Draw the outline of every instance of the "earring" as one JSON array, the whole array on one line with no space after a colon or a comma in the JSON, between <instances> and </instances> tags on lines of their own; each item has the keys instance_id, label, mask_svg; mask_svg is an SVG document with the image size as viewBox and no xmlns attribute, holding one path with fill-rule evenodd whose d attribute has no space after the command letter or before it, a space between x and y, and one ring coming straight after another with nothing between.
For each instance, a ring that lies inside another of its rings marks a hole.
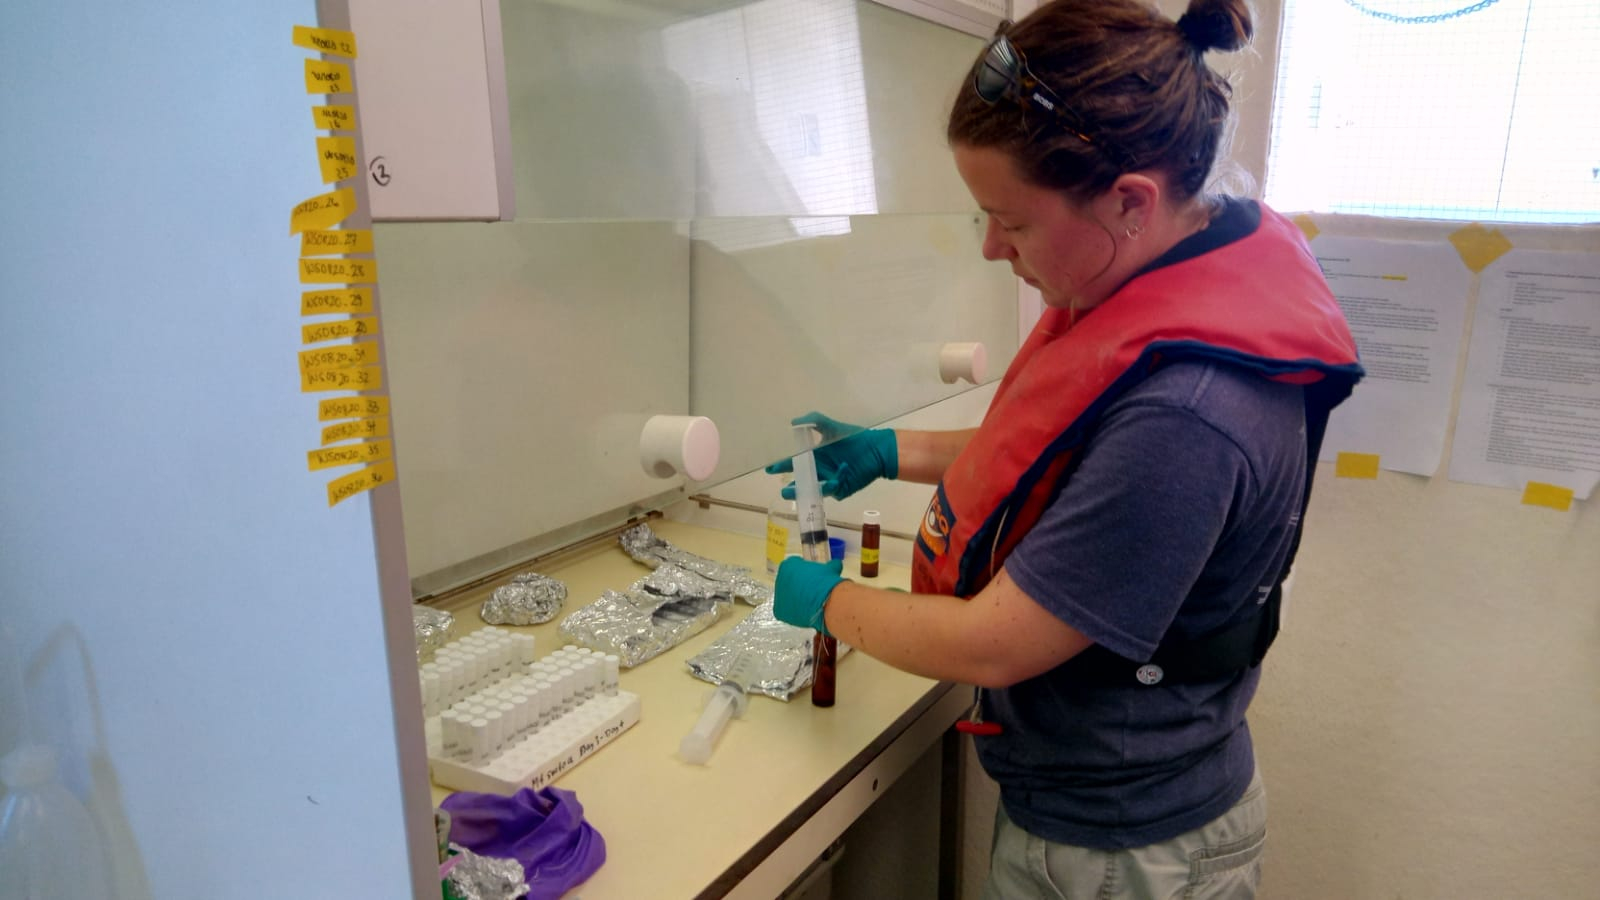
<instances>
[{"instance_id":1,"label":"earring","mask_svg":"<svg viewBox=\"0 0 1600 900\"><path fill-rule=\"evenodd\" d=\"M1137 240L1144 232L1144 226L1137 224L1125 227L1124 232L1128 240Z\"/></svg>"}]
</instances>

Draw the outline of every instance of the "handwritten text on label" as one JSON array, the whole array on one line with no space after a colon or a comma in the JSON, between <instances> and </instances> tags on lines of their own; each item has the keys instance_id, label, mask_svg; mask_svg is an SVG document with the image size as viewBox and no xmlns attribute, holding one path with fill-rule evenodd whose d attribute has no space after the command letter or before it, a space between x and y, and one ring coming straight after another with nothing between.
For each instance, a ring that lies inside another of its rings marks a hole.
<instances>
[{"instance_id":1,"label":"handwritten text on label","mask_svg":"<svg viewBox=\"0 0 1600 900\"><path fill-rule=\"evenodd\" d=\"M327 484L328 502L330 507L348 498L396 479L396 471L393 462L384 462L334 480Z\"/></svg>"},{"instance_id":2,"label":"handwritten text on label","mask_svg":"<svg viewBox=\"0 0 1600 900\"><path fill-rule=\"evenodd\" d=\"M316 28L295 24L292 31L292 40L294 45L323 53L353 58L357 58L357 47L354 34L349 31L325 28Z\"/></svg>"},{"instance_id":3,"label":"handwritten text on label","mask_svg":"<svg viewBox=\"0 0 1600 900\"><path fill-rule=\"evenodd\" d=\"M345 338L361 337L376 334L380 331L377 316L365 316L350 319L306 325L302 327L302 343L309 344Z\"/></svg>"},{"instance_id":4,"label":"handwritten text on label","mask_svg":"<svg viewBox=\"0 0 1600 900\"><path fill-rule=\"evenodd\" d=\"M371 397L349 397L325 399L319 402L318 421L333 421L342 419L387 416L389 412L389 398L381 395Z\"/></svg>"}]
</instances>

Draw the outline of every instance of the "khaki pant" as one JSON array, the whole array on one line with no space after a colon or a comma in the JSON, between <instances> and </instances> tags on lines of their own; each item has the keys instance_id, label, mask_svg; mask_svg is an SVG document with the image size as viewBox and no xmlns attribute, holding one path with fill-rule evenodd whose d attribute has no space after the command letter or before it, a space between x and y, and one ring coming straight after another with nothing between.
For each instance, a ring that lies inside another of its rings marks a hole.
<instances>
[{"instance_id":1,"label":"khaki pant","mask_svg":"<svg viewBox=\"0 0 1600 900\"><path fill-rule=\"evenodd\" d=\"M1241 800L1225 814L1207 824L1165 842L1128 850L1104 851L1052 843L1026 833L1009 819L1002 803L997 813L989 876L982 896L988 900L1252 900L1260 880L1261 861L1266 835L1266 795L1258 769Z\"/></svg>"}]
</instances>

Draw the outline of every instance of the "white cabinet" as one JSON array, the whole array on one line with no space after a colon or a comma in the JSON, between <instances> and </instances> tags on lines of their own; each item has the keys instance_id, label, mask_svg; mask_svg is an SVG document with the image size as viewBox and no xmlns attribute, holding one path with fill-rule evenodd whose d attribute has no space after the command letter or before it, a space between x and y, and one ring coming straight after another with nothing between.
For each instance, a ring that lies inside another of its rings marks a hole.
<instances>
[{"instance_id":1,"label":"white cabinet","mask_svg":"<svg viewBox=\"0 0 1600 900\"><path fill-rule=\"evenodd\" d=\"M346 0L351 28L359 38L359 55L354 64L361 132L373 219L380 221L512 220L515 213L510 136L498 0Z\"/></svg>"}]
</instances>

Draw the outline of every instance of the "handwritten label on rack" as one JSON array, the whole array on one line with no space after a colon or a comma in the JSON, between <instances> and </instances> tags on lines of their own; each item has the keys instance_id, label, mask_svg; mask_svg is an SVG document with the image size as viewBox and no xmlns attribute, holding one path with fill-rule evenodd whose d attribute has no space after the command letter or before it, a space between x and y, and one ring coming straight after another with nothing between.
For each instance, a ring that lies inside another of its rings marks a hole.
<instances>
[{"instance_id":1,"label":"handwritten label on rack","mask_svg":"<svg viewBox=\"0 0 1600 900\"><path fill-rule=\"evenodd\" d=\"M305 90L309 94L338 94L350 92L351 70L346 63L330 62L307 58L304 62Z\"/></svg>"},{"instance_id":2,"label":"handwritten label on rack","mask_svg":"<svg viewBox=\"0 0 1600 900\"><path fill-rule=\"evenodd\" d=\"M333 340L374 335L378 333L379 324L376 316L365 316L354 318L306 325L302 327L302 344L310 344Z\"/></svg>"},{"instance_id":3,"label":"handwritten label on rack","mask_svg":"<svg viewBox=\"0 0 1600 900\"><path fill-rule=\"evenodd\" d=\"M329 229L341 222L355 211L356 205L355 191L351 188L342 188L337 190L309 198L294 207L291 213L290 234L297 234L309 229Z\"/></svg>"},{"instance_id":4,"label":"handwritten label on rack","mask_svg":"<svg viewBox=\"0 0 1600 900\"><path fill-rule=\"evenodd\" d=\"M311 107L315 128L329 130L354 130L356 126L356 118L355 107L350 105L323 105Z\"/></svg>"},{"instance_id":5,"label":"handwritten label on rack","mask_svg":"<svg viewBox=\"0 0 1600 900\"><path fill-rule=\"evenodd\" d=\"M341 390L363 391L381 389L383 385L382 368L378 364L355 368L324 368L302 371L301 378L301 391L307 393Z\"/></svg>"},{"instance_id":6,"label":"handwritten label on rack","mask_svg":"<svg viewBox=\"0 0 1600 900\"><path fill-rule=\"evenodd\" d=\"M301 258L300 263L300 282L305 283L342 283L375 282L378 276L376 259L350 258L340 258Z\"/></svg>"},{"instance_id":7,"label":"handwritten label on rack","mask_svg":"<svg viewBox=\"0 0 1600 900\"><path fill-rule=\"evenodd\" d=\"M323 183L332 183L352 177L358 173L356 158L355 142L352 137L317 137L316 142L321 175Z\"/></svg>"},{"instance_id":8,"label":"handwritten label on rack","mask_svg":"<svg viewBox=\"0 0 1600 900\"><path fill-rule=\"evenodd\" d=\"M393 461L369 466L361 471L330 481L327 486L328 503L331 507L342 501L365 491L372 489L395 479L396 475Z\"/></svg>"},{"instance_id":9,"label":"handwritten label on rack","mask_svg":"<svg viewBox=\"0 0 1600 900\"><path fill-rule=\"evenodd\" d=\"M343 419L380 417L389 416L389 397L376 396L332 398L319 401L318 421L335 421Z\"/></svg>"},{"instance_id":10,"label":"handwritten label on rack","mask_svg":"<svg viewBox=\"0 0 1600 900\"><path fill-rule=\"evenodd\" d=\"M358 419L325 427L322 431L321 442L324 446L347 440L387 437L389 433L388 417Z\"/></svg>"},{"instance_id":11,"label":"handwritten label on rack","mask_svg":"<svg viewBox=\"0 0 1600 900\"><path fill-rule=\"evenodd\" d=\"M309 230L301 233L301 256L333 255L348 253L369 253L373 251L372 231L368 229L340 229L336 230Z\"/></svg>"},{"instance_id":12,"label":"handwritten label on rack","mask_svg":"<svg viewBox=\"0 0 1600 900\"><path fill-rule=\"evenodd\" d=\"M351 31L295 25L292 30L292 42L296 46L323 53L351 58L357 58L357 48L355 36Z\"/></svg>"}]
</instances>

